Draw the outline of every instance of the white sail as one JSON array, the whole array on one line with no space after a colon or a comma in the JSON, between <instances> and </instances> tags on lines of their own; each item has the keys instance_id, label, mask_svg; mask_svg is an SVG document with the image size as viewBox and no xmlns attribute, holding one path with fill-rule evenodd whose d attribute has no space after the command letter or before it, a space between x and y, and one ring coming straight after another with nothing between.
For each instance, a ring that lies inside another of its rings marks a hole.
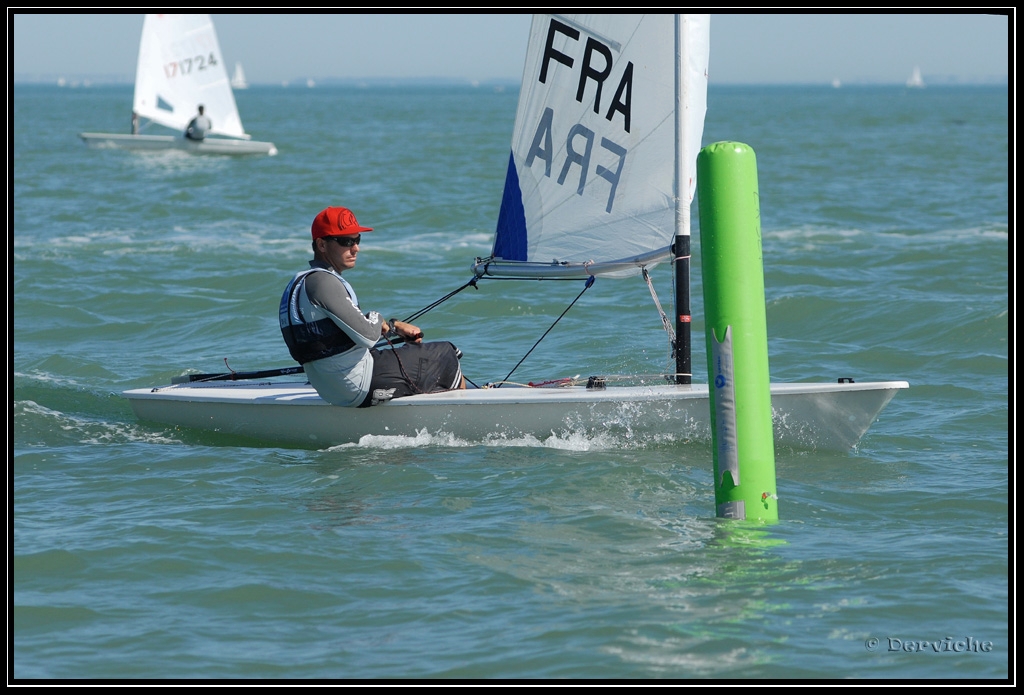
<instances>
[{"instance_id":1,"label":"white sail","mask_svg":"<svg viewBox=\"0 0 1024 695\"><path fill-rule=\"evenodd\" d=\"M212 21L208 14L147 14L144 23L138 59L133 107L138 116L171 128L183 131L201 103L213 124L212 134L241 138L249 138L242 126Z\"/></svg>"},{"instance_id":2,"label":"white sail","mask_svg":"<svg viewBox=\"0 0 1024 695\"><path fill-rule=\"evenodd\" d=\"M680 20L669 14L641 15L582 14L578 15L535 15L532 26L505 187L488 274L564 275L569 274L633 274L667 256L681 213L688 234L688 208L695 191L695 161L701 142L706 103L710 16L688 14Z\"/></svg>"},{"instance_id":3,"label":"white sail","mask_svg":"<svg viewBox=\"0 0 1024 695\"><path fill-rule=\"evenodd\" d=\"M242 65L240 62L236 62L234 72L230 82L233 89L247 89L249 85L246 79Z\"/></svg>"},{"instance_id":4,"label":"white sail","mask_svg":"<svg viewBox=\"0 0 1024 695\"><path fill-rule=\"evenodd\" d=\"M905 86L917 88L924 87L924 81L919 67L915 66L910 77L907 81Z\"/></svg>"}]
</instances>

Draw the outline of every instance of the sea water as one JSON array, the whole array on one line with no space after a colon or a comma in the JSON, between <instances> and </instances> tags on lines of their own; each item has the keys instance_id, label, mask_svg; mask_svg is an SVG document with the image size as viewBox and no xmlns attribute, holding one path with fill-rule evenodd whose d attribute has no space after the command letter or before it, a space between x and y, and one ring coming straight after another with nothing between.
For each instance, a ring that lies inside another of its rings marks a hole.
<instances>
[{"instance_id":1,"label":"sea water","mask_svg":"<svg viewBox=\"0 0 1024 695\"><path fill-rule=\"evenodd\" d=\"M9 309L13 457L9 466L9 679L1008 679L1011 675L1009 421L1009 128L1007 87L714 87L710 89L704 142L743 141L757 153L771 376L777 381L908 380L855 450L839 453L796 447L776 449L780 523L757 528L715 518L711 442L699 436L584 435L555 427L549 437L468 442L446 433L374 438L324 450L244 445L227 438L136 421L122 390L162 385L184 373L292 366L277 326L277 304L285 283L310 257L309 222L324 206L346 205L369 227L351 279L365 308L406 317L470 280L473 259L490 253L518 98L515 86L257 87L236 94L246 131L279 147L277 157L212 157L88 149L77 133L129 131L131 88L15 85L11 93ZM670 371L668 340L643 280L598 280L516 370L513 380ZM428 338L451 340L462 349L465 374L478 385L505 377L582 289L581 283L481 283L418 319ZM699 219L694 219L694 382L706 381L700 285ZM661 303L672 306L671 271L662 265L651 273Z\"/></svg>"}]
</instances>

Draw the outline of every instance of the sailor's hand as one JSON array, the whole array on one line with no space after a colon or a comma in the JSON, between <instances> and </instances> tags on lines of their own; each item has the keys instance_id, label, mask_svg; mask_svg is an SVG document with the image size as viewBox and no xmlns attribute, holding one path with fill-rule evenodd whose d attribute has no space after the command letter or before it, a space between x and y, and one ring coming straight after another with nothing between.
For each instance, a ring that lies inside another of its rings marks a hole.
<instances>
[{"instance_id":1,"label":"sailor's hand","mask_svg":"<svg viewBox=\"0 0 1024 695\"><path fill-rule=\"evenodd\" d=\"M423 338L423 333L417 326L400 321L393 321L394 328L398 334L405 338L406 342L421 343Z\"/></svg>"}]
</instances>

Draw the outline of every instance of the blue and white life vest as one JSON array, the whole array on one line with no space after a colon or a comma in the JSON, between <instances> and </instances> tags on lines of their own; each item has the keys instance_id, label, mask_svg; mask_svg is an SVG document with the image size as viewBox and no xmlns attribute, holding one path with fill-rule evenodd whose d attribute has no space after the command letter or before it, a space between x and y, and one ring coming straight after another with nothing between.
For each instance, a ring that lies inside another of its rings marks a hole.
<instances>
[{"instance_id":1,"label":"blue and white life vest","mask_svg":"<svg viewBox=\"0 0 1024 695\"><path fill-rule=\"evenodd\" d=\"M352 287L340 274L325 268L312 268L296 275L288 284L282 296L279 311L279 321L283 337L292 357L301 364L339 354L356 347L356 343L329 317L309 322L302 315L299 302L305 279L312 272L329 272L343 283L354 304L358 307L358 301Z\"/></svg>"}]
</instances>

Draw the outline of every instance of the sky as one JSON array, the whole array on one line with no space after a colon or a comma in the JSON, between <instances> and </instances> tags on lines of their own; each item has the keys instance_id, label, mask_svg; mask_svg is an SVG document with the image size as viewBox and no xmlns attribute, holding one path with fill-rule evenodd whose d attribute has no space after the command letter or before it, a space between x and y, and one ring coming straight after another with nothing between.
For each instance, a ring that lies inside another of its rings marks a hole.
<instances>
[{"instance_id":1,"label":"sky","mask_svg":"<svg viewBox=\"0 0 1024 695\"><path fill-rule=\"evenodd\" d=\"M903 84L918 66L926 84L948 83L1003 82L1008 81L1010 35L1015 29L1014 14L765 14L711 13L710 84L828 84L838 79L842 84ZM212 14L224 58L231 65L241 61L250 84L281 84L331 80L438 78L473 81L520 80L530 25L529 14ZM133 81L143 19L142 14L34 14L8 8L8 36L13 38L13 81Z\"/></svg>"}]
</instances>

